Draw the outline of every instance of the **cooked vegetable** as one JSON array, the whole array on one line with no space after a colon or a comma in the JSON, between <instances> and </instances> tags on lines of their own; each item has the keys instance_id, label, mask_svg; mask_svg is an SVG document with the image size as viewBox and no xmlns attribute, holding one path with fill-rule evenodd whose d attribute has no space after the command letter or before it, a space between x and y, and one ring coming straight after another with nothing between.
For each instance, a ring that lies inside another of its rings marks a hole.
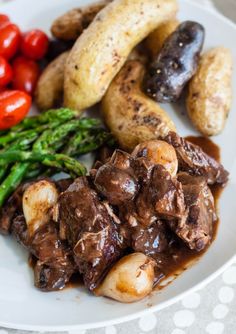
<instances>
[{"instance_id":1,"label":"cooked vegetable","mask_svg":"<svg viewBox=\"0 0 236 334\"><path fill-rule=\"evenodd\" d=\"M145 157L153 163L163 165L166 169L171 175L173 177L175 177L178 169L178 162L175 150L172 146L165 142L160 140L151 140L153 141L144 142L140 144L136 147L132 153L132 156L137 157Z\"/></svg>"},{"instance_id":2,"label":"cooked vegetable","mask_svg":"<svg viewBox=\"0 0 236 334\"><path fill-rule=\"evenodd\" d=\"M82 111L100 101L104 95L114 77L119 71L125 62L132 49L141 41L153 30L166 20L171 18L176 14L177 8L176 0L128 0L114 0L101 11L90 25L77 40L70 53L66 65L65 71L64 102L65 106Z\"/></svg>"},{"instance_id":3,"label":"cooked vegetable","mask_svg":"<svg viewBox=\"0 0 236 334\"><path fill-rule=\"evenodd\" d=\"M64 75L65 63L69 55L69 51L63 53L59 56L46 67L42 73L38 81L35 93L35 101L37 105L40 110L44 110L49 109L55 107L59 102L63 100L63 95Z\"/></svg>"},{"instance_id":4,"label":"cooked vegetable","mask_svg":"<svg viewBox=\"0 0 236 334\"><path fill-rule=\"evenodd\" d=\"M85 118L78 119L74 120L75 116L76 116L76 112L66 108L62 108L57 110L50 110L46 113L38 116L24 119L23 122L14 127L7 133L0 138L0 146L5 146L9 143L24 137L28 135L33 132L37 131L39 135L45 130L50 129L52 130L56 128L58 129L55 131L63 131L64 127L57 127L67 121L73 121L72 124L73 128L75 121L78 130L85 129L89 129L95 126L101 125L97 119ZM70 129L71 123L67 123L63 125Z\"/></svg>"},{"instance_id":5,"label":"cooked vegetable","mask_svg":"<svg viewBox=\"0 0 236 334\"><path fill-rule=\"evenodd\" d=\"M87 6L83 8L77 8L70 10L63 15L57 18L53 23L51 29L53 36L59 39L66 40L76 40L89 25L93 20L99 11L105 7L111 0L106 0L108 1L103 1Z\"/></svg>"},{"instance_id":6,"label":"cooked vegetable","mask_svg":"<svg viewBox=\"0 0 236 334\"><path fill-rule=\"evenodd\" d=\"M177 19L173 19L167 21L162 24L155 30L149 35L145 42L145 44L150 53L153 58L159 53L162 48L164 43L169 36L175 31L180 23Z\"/></svg>"},{"instance_id":7,"label":"cooked vegetable","mask_svg":"<svg viewBox=\"0 0 236 334\"><path fill-rule=\"evenodd\" d=\"M179 98L186 84L196 72L199 60L200 53L202 49L205 34L203 26L196 22L186 21L179 25L176 31L170 35L168 39L166 40L162 49L150 66L144 80L144 86L146 94L159 102L174 102Z\"/></svg>"},{"instance_id":8,"label":"cooked vegetable","mask_svg":"<svg viewBox=\"0 0 236 334\"><path fill-rule=\"evenodd\" d=\"M10 152L16 150L27 150L29 149L31 144L37 139L38 135L37 131L31 131L22 138L19 138L19 139L9 146L8 146L4 152ZM5 160L4 162L0 162L2 165L0 169L0 182L6 174L8 170L9 165L5 163Z\"/></svg>"},{"instance_id":9,"label":"cooked vegetable","mask_svg":"<svg viewBox=\"0 0 236 334\"><path fill-rule=\"evenodd\" d=\"M69 156L62 154L55 154L40 152L15 151L14 151L9 151L11 152L0 153L0 159L2 162L0 166L4 163L4 164L8 163L17 162L40 162L45 166L57 168L58 170L70 173L72 177L74 177L86 174L86 168L80 163L75 159L69 157Z\"/></svg>"},{"instance_id":10,"label":"cooked vegetable","mask_svg":"<svg viewBox=\"0 0 236 334\"><path fill-rule=\"evenodd\" d=\"M37 127L40 125L45 125L55 123L59 124L65 122L69 121L77 116L77 112L67 108L60 108L58 109L51 109L43 113L36 116L26 118L19 124L18 125L11 128L10 134L12 133L19 132L23 130L32 129ZM98 123L94 124L94 119L91 124L91 120L89 121L88 119L82 118L81 121L81 125L85 126L85 121L88 125L98 125ZM1 144L1 139L0 142Z\"/></svg>"},{"instance_id":11,"label":"cooked vegetable","mask_svg":"<svg viewBox=\"0 0 236 334\"><path fill-rule=\"evenodd\" d=\"M7 91L0 92L0 130L4 130L9 128L17 124L26 116L30 109L31 105L31 97L27 94L21 91L15 90L5 90Z\"/></svg>"},{"instance_id":12,"label":"cooked vegetable","mask_svg":"<svg viewBox=\"0 0 236 334\"><path fill-rule=\"evenodd\" d=\"M191 81L189 87L189 91L187 99L187 106L188 114L195 127L204 135L206 136L217 135L223 131L230 109L232 100L232 88L231 84L232 78L232 71L233 61L231 51L222 47L217 47L207 52L202 56L198 70L196 74Z\"/></svg>"},{"instance_id":13,"label":"cooked vegetable","mask_svg":"<svg viewBox=\"0 0 236 334\"><path fill-rule=\"evenodd\" d=\"M173 122L161 107L142 93L140 88L143 78L145 70L143 65L137 61L128 61L113 81L102 101L102 111L106 124L114 136L118 141L121 147L130 151L134 149L136 145L144 141L156 139L164 136L171 130L175 131L175 127Z\"/></svg>"},{"instance_id":14,"label":"cooked vegetable","mask_svg":"<svg viewBox=\"0 0 236 334\"><path fill-rule=\"evenodd\" d=\"M110 133L109 133L105 130L98 128L99 129L90 130L76 133L72 138L71 136L71 138L63 151L63 153L71 156L76 156L94 151L99 148L105 143L109 145L113 146L114 142L112 137Z\"/></svg>"},{"instance_id":15,"label":"cooked vegetable","mask_svg":"<svg viewBox=\"0 0 236 334\"><path fill-rule=\"evenodd\" d=\"M154 269L156 265L155 261L149 257L141 253L134 253L124 257L119 261L115 264L106 277L101 285L95 290L95 294L99 296L104 296L109 297L118 301L125 303L129 303L137 301L142 299L148 295L152 290L154 284L154 280L155 276Z\"/></svg>"},{"instance_id":16,"label":"cooked vegetable","mask_svg":"<svg viewBox=\"0 0 236 334\"><path fill-rule=\"evenodd\" d=\"M57 202L59 194L54 183L46 180L41 180L35 183L34 183L27 188L23 195L23 211L25 218L28 230L29 236L33 236L38 229L38 228L47 223L48 223L50 218L49 211Z\"/></svg>"},{"instance_id":17,"label":"cooked vegetable","mask_svg":"<svg viewBox=\"0 0 236 334\"><path fill-rule=\"evenodd\" d=\"M0 186L0 208L6 199L25 178L37 176L44 173L43 166L51 168L47 175L52 175L55 170L62 170L69 173L74 177L85 174L86 170L84 166L76 160L71 157L90 152L99 147L109 140L110 136L100 125L98 120L89 118L75 119L76 112L70 110L66 109L52 110L38 116L26 119L20 124L16 126L2 136L0 136L0 145L4 147L0 153L0 180L6 175L9 167L11 168L9 174ZM68 142L73 146L68 150ZM14 161L15 165L11 166ZM72 140L74 137L75 143Z\"/></svg>"}]
</instances>

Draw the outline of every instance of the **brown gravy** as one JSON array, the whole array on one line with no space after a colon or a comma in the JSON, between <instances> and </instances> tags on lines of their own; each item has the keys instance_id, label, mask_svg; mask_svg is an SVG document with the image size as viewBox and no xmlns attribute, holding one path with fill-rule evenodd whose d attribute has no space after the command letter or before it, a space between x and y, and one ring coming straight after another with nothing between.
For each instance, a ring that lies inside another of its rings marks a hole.
<instances>
[{"instance_id":1,"label":"brown gravy","mask_svg":"<svg viewBox=\"0 0 236 334\"><path fill-rule=\"evenodd\" d=\"M175 260L171 257L167 259L165 258L162 266L166 268L164 274L165 275L160 278L159 282L169 278L173 278L171 281L180 275L184 271L189 268L192 264L196 263L202 255L206 252L208 248L200 252L193 251L184 245L180 247L178 246L172 250L175 255ZM190 136L185 138L189 141L201 147L208 155L212 156L215 160L220 161L220 148L208 138ZM216 186L212 186L210 187L213 194L215 201L215 205L218 212L218 201L223 189L224 188L218 185ZM214 226L213 237L213 242L216 237L219 223L219 218ZM157 285L155 290L160 290L170 283L169 282L163 285Z\"/></svg>"},{"instance_id":2,"label":"brown gravy","mask_svg":"<svg viewBox=\"0 0 236 334\"><path fill-rule=\"evenodd\" d=\"M202 255L208 250L206 249L200 252L192 251L186 246L182 243L177 243L171 246L173 256L170 255L169 257L158 254L156 260L162 265L160 266L166 269L162 269L162 273L157 273L157 277L156 286L155 290L161 290L170 283L193 264L197 262ZM210 139L202 137L195 137L191 136L186 138L187 140L199 146L208 154L218 161L220 161L220 148L214 143ZM73 275L69 282L67 283L66 288L77 288L83 284L82 277L79 273ZM217 209L219 199L223 189L223 187L219 186L212 186L211 188L215 201L215 205ZM29 256L29 264L33 269L36 263L36 260L33 256ZM219 220L214 224L213 240L216 238ZM158 284L171 277L171 280L165 284Z\"/></svg>"}]
</instances>

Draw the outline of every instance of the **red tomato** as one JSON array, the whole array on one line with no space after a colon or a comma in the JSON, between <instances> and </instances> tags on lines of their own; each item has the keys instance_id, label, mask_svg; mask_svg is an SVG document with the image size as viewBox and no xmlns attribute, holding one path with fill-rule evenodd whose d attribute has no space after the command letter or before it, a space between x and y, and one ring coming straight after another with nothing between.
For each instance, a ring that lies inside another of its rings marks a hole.
<instances>
[{"instance_id":1,"label":"red tomato","mask_svg":"<svg viewBox=\"0 0 236 334\"><path fill-rule=\"evenodd\" d=\"M6 25L1 28L0 29L0 55L8 59L12 58L16 53L17 52L20 45L21 38L21 34L19 29L15 24L9 23L11 24Z\"/></svg>"},{"instance_id":2,"label":"red tomato","mask_svg":"<svg viewBox=\"0 0 236 334\"><path fill-rule=\"evenodd\" d=\"M12 69L9 63L1 56L0 57L0 87L3 87L7 85L11 82L12 78Z\"/></svg>"},{"instance_id":3,"label":"red tomato","mask_svg":"<svg viewBox=\"0 0 236 334\"><path fill-rule=\"evenodd\" d=\"M0 28L4 26L5 26L5 25L10 23L9 17L8 16L4 14L0 14Z\"/></svg>"},{"instance_id":4,"label":"red tomato","mask_svg":"<svg viewBox=\"0 0 236 334\"><path fill-rule=\"evenodd\" d=\"M43 58L47 52L49 44L49 40L46 34L40 30L35 29L26 33L23 37L21 48L22 53L27 57L28 57L34 60L39 60Z\"/></svg>"},{"instance_id":5,"label":"red tomato","mask_svg":"<svg viewBox=\"0 0 236 334\"><path fill-rule=\"evenodd\" d=\"M29 112L31 104L31 97L27 94L23 92L19 91L9 90L7 90L0 93L0 130L2 130L7 129L19 123L26 115Z\"/></svg>"},{"instance_id":6,"label":"red tomato","mask_svg":"<svg viewBox=\"0 0 236 334\"><path fill-rule=\"evenodd\" d=\"M19 57L14 60L14 61L12 65L13 71L13 88L15 89L24 91L29 94L32 95L36 86L40 73L39 65L34 61L23 57Z\"/></svg>"}]
</instances>

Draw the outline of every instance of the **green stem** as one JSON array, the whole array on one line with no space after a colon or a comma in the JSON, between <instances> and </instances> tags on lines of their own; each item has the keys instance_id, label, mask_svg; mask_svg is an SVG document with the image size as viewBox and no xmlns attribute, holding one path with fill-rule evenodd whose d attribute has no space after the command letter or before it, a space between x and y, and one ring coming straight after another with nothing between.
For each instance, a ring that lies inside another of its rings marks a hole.
<instances>
[{"instance_id":1,"label":"green stem","mask_svg":"<svg viewBox=\"0 0 236 334\"><path fill-rule=\"evenodd\" d=\"M29 164L27 163L16 163L11 169L11 171L7 178L4 180L0 186L0 206L1 208L5 201L11 194L20 184L26 173L29 166Z\"/></svg>"},{"instance_id":2,"label":"green stem","mask_svg":"<svg viewBox=\"0 0 236 334\"><path fill-rule=\"evenodd\" d=\"M14 132L18 132L26 129L38 127L38 126L44 124L48 124L57 121L61 123L63 123L77 117L77 112L67 108L62 108L58 109L51 109L39 115L31 117L26 118L19 124L13 127L12 127L10 131Z\"/></svg>"},{"instance_id":3,"label":"green stem","mask_svg":"<svg viewBox=\"0 0 236 334\"><path fill-rule=\"evenodd\" d=\"M86 174L86 169L80 162L75 159L63 154L53 154L37 152L19 151L12 151L8 152L0 153L0 162L4 160L8 163L17 162L39 162L49 167L57 168L62 171L71 173L75 177Z\"/></svg>"}]
</instances>

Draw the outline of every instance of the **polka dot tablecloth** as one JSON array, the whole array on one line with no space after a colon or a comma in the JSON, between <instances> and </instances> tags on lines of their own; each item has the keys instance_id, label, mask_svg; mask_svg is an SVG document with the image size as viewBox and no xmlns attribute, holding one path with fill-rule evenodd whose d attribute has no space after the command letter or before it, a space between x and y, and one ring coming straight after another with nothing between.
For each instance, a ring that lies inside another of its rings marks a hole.
<instances>
[{"instance_id":1,"label":"polka dot tablecloth","mask_svg":"<svg viewBox=\"0 0 236 334\"><path fill-rule=\"evenodd\" d=\"M200 334L204 333L209 334L236 334L236 258L234 263L217 279L209 284L205 288L188 295L181 301L163 310L153 314L152 313L136 320L118 325L99 329L64 332L66 334L143 334L147 333L152 334ZM1 328L0 334L25 334L28 332L6 329ZM34 333L41 334L43 333Z\"/></svg>"},{"instance_id":2,"label":"polka dot tablecloth","mask_svg":"<svg viewBox=\"0 0 236 334\"><path fill-rule=\"evenodd\" d=\"M236 334L236 258L234 264L230 267L219 277L204 288L187 296L181 301L163 310L153 314L152 313L136 320L118 325L99 329L64 332L66 334L142 334L146 333L153 334L200 334L204 333L209 334ZM213 0L218 9L222 11L232 19L236 20L236 0ZM8 329L0 328L0 334L26 334L27 332ZM211 0L193 0L206 6L214 8ZM0 0L0 4L5 1L7 0Z\"/></svg>"}]
</instances>

